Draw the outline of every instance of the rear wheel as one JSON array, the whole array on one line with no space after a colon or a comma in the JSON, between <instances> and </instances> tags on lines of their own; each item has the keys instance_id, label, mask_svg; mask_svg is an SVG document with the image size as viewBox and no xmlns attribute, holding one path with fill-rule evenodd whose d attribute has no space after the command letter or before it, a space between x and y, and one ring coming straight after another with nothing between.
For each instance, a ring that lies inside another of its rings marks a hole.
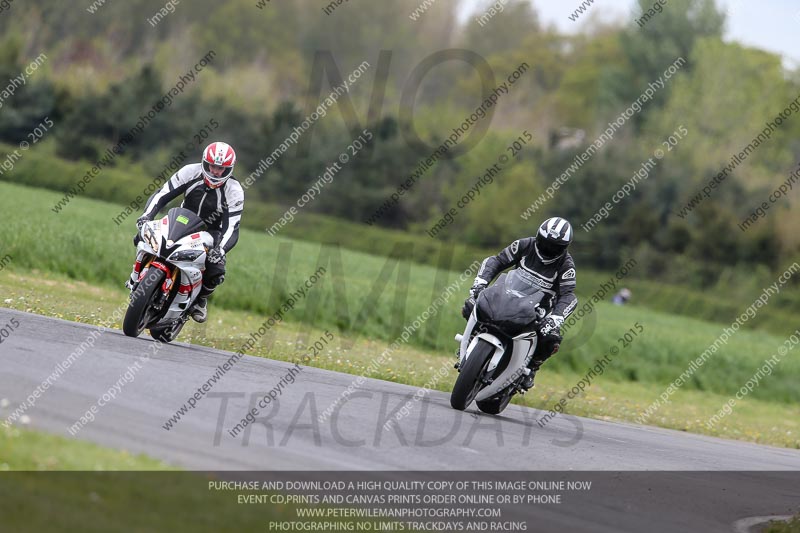
<instances>
[{"instance_id":1,"label":"rear wheel","mask_svg":"<svg viewBox=\"0 0 800 533\"><path fill-rule=\"evenodd\" d=\"M153 327L149 330L151 335L154 339L164 343L168 343L174 340L180 332L185 324L185 320L179 320L176 324L165 327Z\"/></svg>"},{"instance_id":2,"label":"rear wheel","mask_svg":"<svg viewBox=\"0 0 800 533\"><path fill-rule=\"evenodd\" d=\"M510 387L499 396L485 400L476 402L477 405L480 410L485 413L495 415L503 411L508 405L514 393L514 389Z\"/></svg>"},{"instance_id":3,"label":"rear wheel","mask_svg":"<svg viewBox=\"0 0 800 533\"><path fill-rule=\"evenodd\" d=\"M454 409L463 410L467 408L472 402L480 390L485 386L484 375L495 349L493 345L484 340L479 338L477 343L460 372L453 389L450 400L451 405Z\"/></svg>"},{"instance_id":4,"label":"rear wheel","mask_svg":"<svg viewBox=\"0 0 800 533\"><path fill-rule=\"evenodd\" d=\"M153 303L165 278L165 273L158 269L150 268L145 276L141 281L136 289L131 295L131 299L125 316L123 322L123 331L126 336L134 337L138 337L147 326L156 316L156 311L152 309Z\"/></svg>"}]
</instances>

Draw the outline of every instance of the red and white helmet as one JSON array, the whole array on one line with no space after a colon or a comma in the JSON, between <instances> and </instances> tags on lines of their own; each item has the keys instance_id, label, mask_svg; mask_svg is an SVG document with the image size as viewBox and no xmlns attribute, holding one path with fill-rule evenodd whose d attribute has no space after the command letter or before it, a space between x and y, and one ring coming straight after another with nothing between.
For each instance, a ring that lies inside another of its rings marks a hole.
<instances>
[{"instance_id":1,"label":"red and white helmet","mask_svg":"<svg viewBox=\"0 0 800 533\"><path fill-rule=\"evenodd\" d=\"M202 163L202 169L206 185L212 188L217 188L223 185L232 174L236 160L236 156L232 147L226 143L222 142L214 142L206 147L203 154ZM211 166L213 165L224 169L220 175L215 175L212 171Z\"/></svg>"}]
</instances>

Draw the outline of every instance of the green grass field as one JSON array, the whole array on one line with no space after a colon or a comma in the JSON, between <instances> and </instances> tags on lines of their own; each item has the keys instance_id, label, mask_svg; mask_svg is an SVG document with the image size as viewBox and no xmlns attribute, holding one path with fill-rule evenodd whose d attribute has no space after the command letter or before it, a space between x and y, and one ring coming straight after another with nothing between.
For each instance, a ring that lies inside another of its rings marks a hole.
<instances>
[{"instance_id":1,"label":"green grass field","mask_svg":"<svg viewBox=\"0 0 800 533\"><path fill-rule=\"evenodd\" d=\"M450 270L291 240L243 230L238 247L230 254L227 280L218 292L211 312L223 308L259 318L274 311L295 288L322 265L329 270L304 301L288 315L288 320L374 340L393 341L404 327L425 311L446 285L459 277L454 264ZM57 193L0 183L0 210L4 215L5 228L0 237L0 252L12 259L5 269L23 272L31 268L57 273L104 288L116 288L115 294L122 295L121 286L130 271L133 253L130 228L117 227L109 220L120 208L115 205L81 198L73 200L69 210L59 215L44 209L59 198ZM632 306L620 307L601 302L589 318L569 333L560 353L549 362L547 368L562 373L584 374L639 321L644 331L617 357L602 378L604 382L641 383L651 388L653 400L721 333L724 326ZM711 392L727 397L739 390L769 356L775 352L785 337L743 328L681 388L686 391ZM446 305L411 337L412 346L450 354L455 347L452 336L464 327L459 310L472 275ZM800 363L796 357L787 357L748 398L790 404L800 400L800 389L795 385ZM593 293L596 287L583 287L582 296ZM41 289L42 297L54 288Z\"/></svg>"},{"instance_id":2,"label":"green grass field","mask_svg":"<svg viewBox=\"0 0 800 533\"><path fill-rule=\"evenodd\" d=\"M90 443L13 427L8 429L0 428L0 470L6 471L0 479L0 530L25 533L77 531L104 533L110 531L252 531L264 528L268 520L292 520L297 515L292 505L246 506L237 504L237 493L208 490L209 477L201 473L179 471L151 458L105 448Z\"/></svg>"},{"instance_id":3,"label":"green grass field","mask_svg":"<svg viewBox=\"0 0 800 533\"><path fill-rule=\"evenodd\" d=\"M765 529L764 533L800 533L800 515L794 517L791 521L782 523L773 522Z\"/></svg>"},{"instance_id":4,"label":"green grass field","mask_svg":"<svg viewBox=\"0 0 800 533\"><path fill-rule=\"evenodd\" d=\"M89 443L33 431L17 426L6 428L0 426L0 471L61 471L65 470L84 471L160 471L173 469L162 462L142 455L135 455L123 450L112 450Z\"/></svg>"},{"instance_id":5,"label":"green grass field","mask_svg":"<svg viewBox=\"0 0 800 533\"><path fill-rule=\"evenodd\" d=\"M384 257L398 254L414 263L452 270L464 269L468 264L500 250L489 250L443 242L424 235L355 223L311 212L304 208L293 221L281 230L280 236L314 243L336 243L344 249ZM648 259L640 257L640 263L621 283L633 290L636 303L651 309L718 322L731 322L756 298L763 288L773 282L776 275L764 269L743 273L733 269L722 274L720 283L715 287L692 288L679 285L659 283L648 279ZM15 161L13 172L0 176L0 180L60 192L36 204L33 212L53 216L52 208L83 176L92 163L84 161L67 161L56 156L53 142L44 141ZM101 223L119 230L112 220L152 182L152 172L121 157L119 166L107 169L85 189L81 196L115 203ZM772 299L768 308L762 310L748 325L781 334L795 329L795 317L800 310L800 292L784 291ZM287 207L260 201L252 194L248 194L243 226L255 230L260 237L265 237L264 229L276 222ZM588 258L579 246L571 250L579 266L579 290L585 296L591 296L609 277L607 273L593 272L581 267ZM121 222L125 243L133 227L137 212ZM75 218L74 205L71 201L57 216ZM16 148L0 143L0 160L6 158ZM632 252L623 258L623 263L637 255ZM442 267L442 257L449 258ZM319 254L318 246L312 253Z\"/></svg>"}]
</instances>

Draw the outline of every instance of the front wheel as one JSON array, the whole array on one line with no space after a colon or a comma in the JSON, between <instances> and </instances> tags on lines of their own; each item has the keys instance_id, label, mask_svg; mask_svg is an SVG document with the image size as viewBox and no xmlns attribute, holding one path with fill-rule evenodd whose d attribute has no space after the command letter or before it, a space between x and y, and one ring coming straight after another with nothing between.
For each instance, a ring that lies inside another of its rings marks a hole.
<instances>
[{"instance_id":1,"label":"front wheel","mask_svg":"<svg viewBox=\"0 0 800 533\"><path fill-rule=\"evenodd\" d=\"M154 319L156 314L152 307L154 301L165 278L165 273L159 269L151 268L145 277L139 284L135 291L131 295L131 299L125 316L123 322L123 331L126 336L133 337L138 337L147 326Z\"/></svg>"},{"instance_id":2,"label":"front wheel","mask_svg":"<svg viewBox=\"0 0 800 533\"><path fill-rule=\"evenodd\" d=\"M453 389L450 400L451 407L458 410L464 410L470 405L484 385L484 375L495 349L493 345L484 340L479 338L478 342L470 354L464 366L462 367Z\"/></svg>"}]
</instances>

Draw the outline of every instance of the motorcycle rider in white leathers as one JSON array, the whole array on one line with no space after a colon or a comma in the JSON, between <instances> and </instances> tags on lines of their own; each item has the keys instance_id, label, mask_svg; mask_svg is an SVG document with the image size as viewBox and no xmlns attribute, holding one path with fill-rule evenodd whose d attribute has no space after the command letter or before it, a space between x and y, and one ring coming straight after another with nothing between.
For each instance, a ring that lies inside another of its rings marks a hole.
<instances>
[{"instance_id":1,"label":"motorcycle rider in white leathers","mask_svg":"<svg viewBox=\"0 0 800 533\"><path fill-rule=\"evenodd\" d=\"M143 214L137 221L138 228L155 217L168 203L183 193L184 197L181 207L195 212L206 224L207 230L214 238L214 246L208 253L201 291L190 311L191 317L198 322L205 322L207 318L207 299L224 280L226 260L226 254L237 244L245 194L240 184L232 175L236 159L234 148L223 142L214 142L205 148L201 162L187 165L178 170L164 185L149 198ZM141 269L142 251L137 256L131 277L126 286L131 289L138 280Z\"/></svg>"}]
</instances>

